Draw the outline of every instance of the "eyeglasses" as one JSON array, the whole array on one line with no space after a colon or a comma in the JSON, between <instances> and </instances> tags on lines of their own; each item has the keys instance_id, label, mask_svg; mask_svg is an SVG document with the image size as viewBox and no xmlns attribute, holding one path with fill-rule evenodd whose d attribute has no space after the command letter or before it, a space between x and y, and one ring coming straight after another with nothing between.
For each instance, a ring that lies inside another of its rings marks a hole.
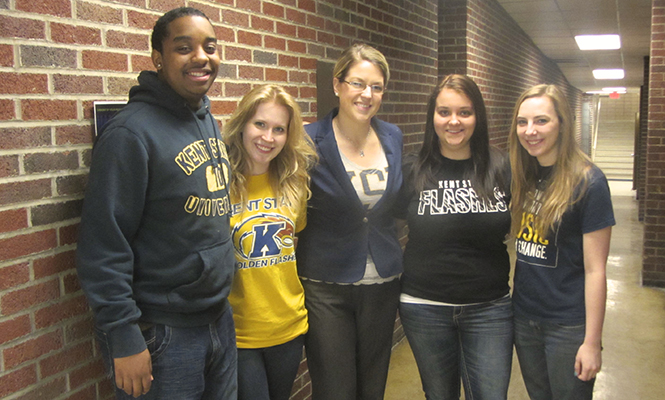
<instances>
[{"instance_id":1,"label":"eyeglasses","mask_svg":"<svg viewBox=\"0 0 665 400\"><path fill-rule=\"evenodd\" d=\"M350 81L340 80L340 82L348 84L354 91L363 92L369 86L372 93L377 94L383 94L385 89L382 85L367 85L366 83L359 81Z\"/></svg>"}]
</instances>

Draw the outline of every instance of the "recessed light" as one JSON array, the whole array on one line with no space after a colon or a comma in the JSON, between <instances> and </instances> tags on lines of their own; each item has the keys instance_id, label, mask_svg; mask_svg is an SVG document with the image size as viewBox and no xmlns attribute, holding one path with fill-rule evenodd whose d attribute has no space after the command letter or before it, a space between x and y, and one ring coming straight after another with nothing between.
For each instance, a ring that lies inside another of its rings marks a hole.
<instances>
[{"instance_id":1,"label":"recessed light","mask_svg":"<svg viewBox=\"0 0 665 400\"><path fill-rule=\"evenodd\" d=\"M621 43L620 36L615 34L609 35L580 35L574 36L580 50L613 50L621 48Z\"/></svg>"},{"instance_id":2,"label":"recessed light","mask_svg":"<svg viewBox=\"0 0 665 400\"><path fill-rule=\"evenodd\" d=\"M627 89L624 87L605 87L601 89L605 92L613 92L622 93L626 93Z\"/></svg>"},{"instance_id":3,"label":"recessed light","mask_svg":"<svg viewBox=\"0 0 665 400\"><path fill-rule=\"evenodd\" d=\"M585 94L592 95L598 95L604 97L616 92L608 92L600 90L594 90L592 91L586 91Z\"/></svg>"},{"instance_id":4,"label":"recessed light","mask_svg":"<svg viewBox=\"0 0 665 400\"><path fill-rule=\"evenodd\" d=\"M596 69L592 71L592 72L595 79L600 80L609 80L624 79L625 74L623 69Z\"/></svg>"}]
</instances>

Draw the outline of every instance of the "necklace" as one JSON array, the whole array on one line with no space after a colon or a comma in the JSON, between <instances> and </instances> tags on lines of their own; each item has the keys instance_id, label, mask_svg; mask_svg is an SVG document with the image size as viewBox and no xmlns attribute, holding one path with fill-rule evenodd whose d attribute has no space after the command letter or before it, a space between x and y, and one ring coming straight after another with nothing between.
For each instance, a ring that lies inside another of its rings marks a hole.
<instances>
[{"instance_id":1,"label":"necklace","mask_svg":"<svg viewBox=\"0 0 665 400\"><path fill-rule=\"evenodd\" d=\"M369 126L363 145L359 149L359 146L352 140L346 135L342 132L339 126L339 122L335 121L333 122L337 122L337 132L338 132L350 143L354 145L358 150L361 158L365 156L364 149L367 143L369 137L371 133L372 129L371 125Z\"/></svg>"}]
</instances>

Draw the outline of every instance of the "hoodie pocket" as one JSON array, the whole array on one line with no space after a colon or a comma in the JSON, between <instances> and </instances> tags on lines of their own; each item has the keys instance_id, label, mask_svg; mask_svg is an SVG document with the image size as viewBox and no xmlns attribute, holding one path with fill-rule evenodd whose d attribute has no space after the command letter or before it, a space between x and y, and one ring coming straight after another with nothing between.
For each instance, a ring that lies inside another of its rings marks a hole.
<instances>
[{"instance_id":1,"label":"hoodie pocket","mask_svg":"<svg viewBox=\"0 0 665 400\"><path fill-rule=\"evenodd\" d=\"M221 301L228 296L235 268L235 258L231 241L227 240L214 246L197 251L198 268L201 272L200 276L194 281L175 288L168 294L169 304L174 307L176 311L184 312L198 310L212 306L214 302Z\"/></svg>"}]
</instances>

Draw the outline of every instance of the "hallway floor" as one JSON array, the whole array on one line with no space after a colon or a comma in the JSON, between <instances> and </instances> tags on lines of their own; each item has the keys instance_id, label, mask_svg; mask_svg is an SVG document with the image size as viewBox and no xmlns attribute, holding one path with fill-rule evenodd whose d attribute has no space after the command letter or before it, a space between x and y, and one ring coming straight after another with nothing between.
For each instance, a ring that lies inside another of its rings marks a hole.
<instances>
[{"instance_id":1,"label":"hallway floor","mask_svg":"<svg viewBox=\"0 0 665 400\"><path fill-rule=\"evenodd\" d=\"M665 362L665 290L642 287L640 278L643 243L643 227L637 218L637 204L631 181L610 181L616 224L613 229L610 252L607 265L608 290L607 307L603 338L603 367L597 378L594 393L594 400L622 400L631 399L650 400L663 399L665 391L665 380L662 369ZM425 399L414 359L406 338L393 350L385 400L416 400ZM529 400L514 356L512 376L508 396L508 400Z\"/></svg>"}]
</instances>

